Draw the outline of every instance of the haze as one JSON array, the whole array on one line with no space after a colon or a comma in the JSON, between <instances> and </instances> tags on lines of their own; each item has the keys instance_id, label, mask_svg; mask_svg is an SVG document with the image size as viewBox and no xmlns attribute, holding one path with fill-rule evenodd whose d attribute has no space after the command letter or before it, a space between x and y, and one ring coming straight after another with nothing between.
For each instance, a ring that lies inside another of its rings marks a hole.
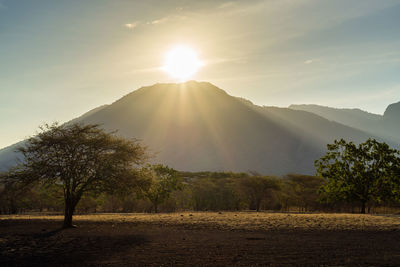
<instances>
[{"instance_id":1,"label":"haze","mask_svg":"<svg viewBox=\"0 0 400 267\"><path fill-rule=\"evenodd\" d=\"M143 1L95 0L90 1L0 0L0 120L2 127L0 134L0 148L21 140L34 133L38 125L44 122L59 121L64 122L76 117L93 108L110 103L139 87L160 82L178 82L161 69L165 54L176 44L186 44L197 52L204 65L191 79L210 82L226 90L229 94L246 98L259 105L276 106L311 103L335 107L356 107L375 113L382 114L388 105L399 101L400 91L400 30L400 1L350 0L327 1L307 0L289 1L285 0L247 1Z\"/></svg>"}]
</instances>

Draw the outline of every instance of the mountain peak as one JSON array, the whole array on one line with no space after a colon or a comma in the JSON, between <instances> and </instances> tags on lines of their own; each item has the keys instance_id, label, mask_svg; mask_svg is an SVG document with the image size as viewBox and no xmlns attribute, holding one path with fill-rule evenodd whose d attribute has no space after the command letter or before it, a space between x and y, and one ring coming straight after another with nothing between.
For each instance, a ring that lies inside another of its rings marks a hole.
<instances>
[{"instance_id":1,"label":"mountain peak","mask_svg":"<svg viewBox=\"0 0 400 267\"><path fill-rule=\"evenodd\" d=\"M217 89L223 91L222 89L221 89L209 82L201 81L189 80L189 81L178 83L158 83L148 86L144 86L135 91L142 90L144 90L152 88L161 89L185 89L210 88Z\"/></svg>"},{"instance_id":2,"label":"mountain peak","mask_svg":"<svg viewBox=\"0 0 400 267\"><path fill-rule=\"evenodd\" d=\"M131 92L115 102L114 104L120 105L131 104L141 102L146 98L146 102L157 102L161 99L172 98L176 99L193 98L192 96L199 98L207 99L218 98L223 95L228 97L228 94L223 90L212 84L208 82L202 82L192 80L180 83L158 83L148 86L144 86L138 89Z\"/></svg>"},{"instance_id":3,"label":"mountain peak","mask_svg":"<svg viewBox=\"0 0 400 267\"><path fill-rule=\"evenodd\" d=\"M399 115L400 117L400 102L396 102L398 103L394 103L390 105L389 105L385 111L383 116L386 121L398 121Z\"/></svg>"}]
</instances>

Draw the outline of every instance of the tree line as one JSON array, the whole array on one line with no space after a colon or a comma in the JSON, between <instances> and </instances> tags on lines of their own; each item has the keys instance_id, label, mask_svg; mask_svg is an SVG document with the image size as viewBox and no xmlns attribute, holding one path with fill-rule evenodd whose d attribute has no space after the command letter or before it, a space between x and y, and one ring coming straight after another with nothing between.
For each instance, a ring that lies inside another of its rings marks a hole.
<instances>
[{"instance_id":1,"label":"tree line","mask_svg":"<svg viewBox=\"0 0 400 267\"><path fill-rule=\"evenodd\" d=\"M364 213L375 207L398 207L400 200L400 152L371 138L359 145L341 139L328 145L326 154L315 162L316 176L290 174L283 177L267 176L255 172L245 173L221 172L179 172L167 166L148 164L148 154L145 147L136 140L129 140L119 137L114 133L107 133L97 125L68 124L62 125L44 125L41 132L27 141L25 145L19 148L24 157L18 166L1 175L0 200L0 213L14 213L32 211L64 212L64 227L71 227L73 213L80 212L166 212L185 210L208 211L239 210L314 211L348 211Z\"/></svg>"}]
</instances>

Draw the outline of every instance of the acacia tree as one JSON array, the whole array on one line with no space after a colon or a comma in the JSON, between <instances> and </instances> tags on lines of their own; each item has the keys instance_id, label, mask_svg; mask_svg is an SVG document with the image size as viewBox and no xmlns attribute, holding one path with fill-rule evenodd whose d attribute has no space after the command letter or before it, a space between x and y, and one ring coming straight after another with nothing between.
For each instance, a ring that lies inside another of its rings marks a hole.
<instances>
[{"instance_id":1,"label":"acacia tree","mask_svg":"<svg viewBox=\"0 0 400 267\"><path fill-rule=\"evenodd\" d=\"M399 151L392 149L385 143L381 143L373 139L369 139L365 142L357 145L352 142L347 143L344 139L337 141L336 139L333 144L327 144L328 151L325 155L315 162L316 169L318 174L325 179L327 183L320 190L322 196L326 202L343 201L360 203L361 209L361 213L365 213L366 209L366 204L370 201L374 201L379 203L386 200L392 200L399 197L397 195L399 183L396 173L399 167Z\"/></svg>"},{"instance_id":2,"label":"acacia tree","mask_svg":"<svg viewBox=\"0 0 400 267\"><path fill-rule=\"evenodd\" d=\"M171 193L176 190L183 190L183 185L178 171L163 165L149 165L142 169L142 174L150 180L150 185L143 193L145 197L149 199L153 206L155 213L159 212L158 211L158 206L168 199Z\"/></svg>"},{"instance_id":3,"label":"acacia tree","mask_svg":"<svg viewBox=\"0 0 400 267\"><path fill-rule=\"evenodd\" d=\"M140 186L143 182L138 174L136 167L144 162L146 158L145 148L135 140L128 140L118 137L113 133L107 133L97 125L85 125L76 123L60 125L56 124L40 127L41 132L27 141L25 145L19 148L24 157L22 163L6 175L6 184L21 184L28 186L34 183L62 185L64 200L64 228L72 227L72 219L76 206L84 194L88 192L113 192L121 190L130 190L136 186Z\"/></svg>"}]
</instances>

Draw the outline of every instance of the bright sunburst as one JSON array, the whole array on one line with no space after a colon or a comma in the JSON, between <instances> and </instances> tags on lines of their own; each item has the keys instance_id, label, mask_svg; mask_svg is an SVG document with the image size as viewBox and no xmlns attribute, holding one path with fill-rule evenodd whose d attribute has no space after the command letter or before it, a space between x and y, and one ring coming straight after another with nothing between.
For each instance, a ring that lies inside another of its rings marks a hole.
<instances>
[{"instance_id":1,"label":"bright sunburst","mask_svg":"<svg viewBox=\"0 0 400 267\"><path fill-rule=\"evenodd\" d=\"M174 78L184 81L192 77L198 70L203 64L198 58L197 53L191 48L187 46L179 45L170 50L166 55L164 64L165 65L161 68Z\"/></svg>"}]
</instances>

